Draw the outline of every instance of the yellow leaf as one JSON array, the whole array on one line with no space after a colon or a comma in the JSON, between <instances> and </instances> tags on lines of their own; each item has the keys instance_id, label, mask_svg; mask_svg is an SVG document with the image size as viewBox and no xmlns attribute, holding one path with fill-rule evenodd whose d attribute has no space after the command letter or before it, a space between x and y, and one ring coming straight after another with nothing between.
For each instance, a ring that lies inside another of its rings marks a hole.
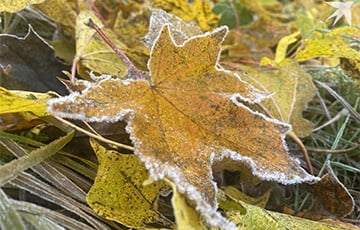
<instances>
[{"instance_id":1,"label":"yellow leaf","mask_svg":"<svg viewBox=\"0 0 360 230\"><path fill-rule=\"evenodd\" d=\"M231 196L233 199L240 200L249 204L255 205L262 208L265 208L271 193L271 190L266 191L264 194L258 197L251 197L240 191L234 187L230 186L228 186L222 189L224 193L226 193L227 196Z\"/></svg>"},{"instance_id":2,"label":"yellow leaf","mask_svg":"<svg viewBox=\"0 0 360 230\"><path fill-rule=\"evenodd\" d=\"M50 18L62 25L64 26L64 28L70 33L74 35L75 31L74 25L75 26L77 12L74 9L76 5L70 1L66 0L46 0L44 3L36 5L35 7L39 9L46 15Z\"/></svg>"},{"instance_id":3,"label":"yellow leaf","mask_svg":"<svg viewBox=\"0 0 360 230\"><path fill-rule=\"evenodd\" d=\"M8 113L25 112L30 112L37 117L40 117L49 115L46 110L47 102L51 97L49 94L13 90L9 91L5 89L0 87L0 114Z\"/></svg>"},{"instance_id":4,"label":"yellow leaf","mask_svg":"<svg viewBox=\"0 0 360 230\"><path fill-rule=\"evenodd\" d=\"M118 36L120 40L124 42L128 47L135 48L142 47L144 46L141 41L144 36L146 35L149 30L149 25L150 11L148 6L146 3L134 11L134 8L128 17L124 16L122 11L119 11L117 15L113 30Z\"/></svg>"},{"instance_id":5,"label":"yellow leaf","mask_svg":"<svg viewBox=\"0 0 360 230\"><path fill-rule=\"evenodd\" d=\"M159 181L143 187L143 183L149 176L148 172L141 161L134 155L130 154L124 154L111 150L106 149L93 139L90 139L90 143L97 156L99 163L97 175L94 183L87 195L87 203L100 215L106 218L120 223L130 228L138 228L145 227L152 223L160 223L166 226L170 227L171 223L157 212L156 205L158 194L161 188L166 186L165 182Z\"/></svg>"},{"instance_id":6,"label":"yellow leaf","mask_svg":"<svg viewBox=\"0 0 360 230\"><path fill-rule=\"evenodd\" d=\"M301 69L301 67L296 62L292 62L282 66L282 67L277 70L269 71L262 71L247 77L246 80L258 88L270 93L273 93L269 98L262 101L261 104L267 109L271 116L281 121L291 124L294 132L297 136L302 137L309 136L312 132L313 126L311 122L302 117L302 113L306 108L309 101L314 97L317 90L315 86L313 85L311 76Z\"/></svg>"},{"instance_id":7,"label":"yellow leaf","mask_svg":"<svg viewBox=\"0 0 360 230\"><path fill-rule=\"evenodd\" d=\"M167 182L172 186L173 193L171 201L173 209L174 209L174 214L176 221L177 229L180 230L195 230L206 229L204 225L201 224L201 219L199 213L194 209L193 205L189 204L189 201L187 201L184 195L178 192L178 191L175 184L174 184L170 181Z\"/></svg>"},{"instance_id":8,"label":"yellow leaf","mask_svg":"<svg viewBox=\"0 0 360 230\"><path fill-rule=\"evenodd\" d=\"M32 92L13 90L9 91L4 88L0 88L0 129L10 131L20 130L34 127L34 126L42 123L44 122L38 118L49 115L46 111L47 101L51 98L50 94Z\"/></svg>"},{"instance_id":9,"label":"yellow leaf","mask_svg":"<svg viewBox=\"0 0 360 230\"><path fill-rule=\"evenodd\" d=\"M15 0L17 1L11 0L0 0L0 12L6 12L13 13L33 4L36 4L44 2L46 0Z\"/></svg>"},{"instance_id":10,"label":"yellow leaf","mask_svg":"<svg viewBox=\"0 0 360 230\"><path fill-rule=\"evenodd\" d=\"M184 20L185 22L196 21L200 28L206 31L210 30L216 27L218 21L220 17L212 12L212 2L208 0L194 0L190 4L188 0L152 0L153 7L162 9L173 14L178 16Z\"/></svg>"},{"instance_id":11,"label":"yellow leaf","mask_svg":"<svg viewBox=\"0 0 360 230\"><path fill-rule=\"evenodd\" d=\"M291 59L286 59L288 47L292 44L297 41L300 34L300 32L299 31L291 34L280 39L280 41L278 42L275 55L275 59L273 60L272 60L269 58L265 57L261 59L260 64L261 65L281 66L291 61L289 60Z\"/></svg>"},{"instance_id":12,"label":"yellow leaf","mask_svg":"<svg viewBox=\"0 0 360 230\"><path fill-rule=\"evenodd\" d=\"M276 49L275 60L275 62L279 64L286 58L288 46L292 44L297 41L300 34L299 30L298 32L295 32L287 36L284 36L279 42Z\"/></svg>"},{"instance_id":13,"label":"yellow leaf","mask_svg":"<svg viewBox=\"0 0 360 230\"><path fill-rule=\"evenodd\" d=\"M147 47L151 48L157 39L160 32L165 24L169 27L171 35L175 43L179 45L183 44L185 41L194 36L202 34L202 32L199 26L193 22L187 23L180 18L175 15L166 12L166 11L159 9L152 9L149 28L149 32L147 34L143 39L147 46Z\"/></svg>"},{"instance_id":14,"label":"yellow leaf","mask_svg":"<svg viewBox=\"0 0 360 230\"><path fill-rule=\"evenodd\" d=\"M122 60L106 43L97 33L95 30L86 25L90 17L96 25L97 24L99 27L103 27L102 23L96 16L94 12L90 11L83 11L77 16L76 27L76 55L80 60L79 64L80 64L79 70L81 77L88 78L88 71L84 73L84 67L88 69L97 73L108 74L121 78L125 77L127 73L127 66ZM126 45L119 41L111 30L103 28L104 33L108 36L111 41L120 49L127 49Z\"/></svg>"},{"instance_id":15,"label":"yellow leaf","mask_svg":"<svg viewBox=\"0 0 360 230\"><path fill-rule=\"evenodd\" d=\"M346 41L344 36L360 37L360 29L353 27L344 27L340 28L337 28L326 34L319 34L316 38L312 39L308 39L304 41L305 45L305 48L297 53L296 58L297 61L303 61L314 58L318 57L339 58L345 58L359 60L360 58L360 53L354 49L352 49Z\"/></svg>"}]
</instances>

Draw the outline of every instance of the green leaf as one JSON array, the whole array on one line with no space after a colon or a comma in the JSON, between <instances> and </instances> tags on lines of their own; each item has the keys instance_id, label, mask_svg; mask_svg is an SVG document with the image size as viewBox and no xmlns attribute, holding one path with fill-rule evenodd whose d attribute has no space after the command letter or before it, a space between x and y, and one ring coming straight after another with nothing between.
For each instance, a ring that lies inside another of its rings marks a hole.
<instances>
[{"instance_id":1,"label":"green leaf","mask_svg":"<svg viewBox=\"0 0 360 230\"><path fill-rule=\"evenodd\" d=\"M246 7L242 5L241 5L239 1L230 1L233 2L227 1L220 1L213 7L212 11L216 14L221 14L221 17L218 23L218 26L226 25L231 29L236 28L236 16L239 20L239 24L242 25L246 25L253 21L253 16L250 10ZM235 13L237 14L235 17Z\"/></svg>"}]
</instances>

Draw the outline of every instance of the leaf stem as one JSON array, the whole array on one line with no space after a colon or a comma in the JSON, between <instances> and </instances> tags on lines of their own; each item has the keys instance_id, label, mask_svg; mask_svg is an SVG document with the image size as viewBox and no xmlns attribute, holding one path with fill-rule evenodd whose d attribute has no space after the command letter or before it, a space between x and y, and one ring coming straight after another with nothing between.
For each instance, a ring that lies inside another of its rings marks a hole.
<instances>
[{"instance_id":1,"label":"leaf stem","mask_svg":"<svg viewBox=\"0 0 360 230\"><path fill-rule=\"evenodd\" d=\"M95 134L84 129L80 127L79 127L72 123L60 117L56 116L53 117L78 131L83 133L93 138L106 143L109 144L122 148L127 150L134 151L134 148L131 146L119 143L108 139L98 134Z\"/></svg>"},{"instance_id":2,"label":"leaf stem","mask_svg":"<svg viewBox=\"0 0 360 230\"><path fill-rule=\"evenodd\" d=\"M108 28L108 25L106 21L102 15L99 10L96 6L94 2L94 0L88 0L89 4L90 4L91 8L95 13L96 15L100 20L103 25L107 28Z\"/></svg>"},{"instance_id":3,"label":"leaf stem","mask_svg":"<svg viewBox=\"0 0 360 230\"><path fill-rule=\"evenodd\" d=\"M307 168L309 173L312 175L314 174L313 172L313 168L308 154L307 150L302 142L296 134L292 131L290 131L287 135L298 145L302 153L303 153L304 159L306 163Z\"/></svg>"},{"instance_id":4,"label":"leaf stem","mask_svg":"<svg viewBox=\"0 0 360 230\"><path fill-rule=\"evenodd\" d=\"M128 67L129 69L129 73L135 75L136 79L144 79L145 77L143 73L138 69L135 66L125 54L125 53L120 50L106 35L101 29L101 28L96 25L92 20L93 19L89 18L88 22L85 24L96 31L101 37L114 51L125 63Z\"/></svg>"}]
</instances>

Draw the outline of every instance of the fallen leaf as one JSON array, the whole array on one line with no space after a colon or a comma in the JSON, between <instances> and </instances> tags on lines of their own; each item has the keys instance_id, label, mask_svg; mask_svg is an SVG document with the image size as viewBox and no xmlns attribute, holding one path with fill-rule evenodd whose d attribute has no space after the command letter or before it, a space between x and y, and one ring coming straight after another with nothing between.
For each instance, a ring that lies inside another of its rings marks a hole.
<instances>
[{"instance_id":1,"label":"fallen leaf","mask_svg":"<svg viewBox=\"0 0 360 230\"><path fill-rule=\"evenodd\" d=\"M54 51L51 46L49 46L29 25L29 32L23 39L16 36L4 34L0 34L0 68L11 66L10 72L6 74L0 74L0 80L1 86L10 89L24 90L31 91L40 92L55 91L63 95L68 92L62 83L58 81L57 77L62 75L62 70L68 70L71 68L56 59Z\"/></svg>"},{"instance_id":2,"label":"fallen leaf","mask_svg":"<svg viewBox=\"0 0 360 230\"><path fill-rule=\"evenodd\" d=\"M148 173L144 165L135 155L129 154L122 154L113 150L108 150L93 139L90 139L90 143L99 161L97 175L94 183L87 195L87 203L100 215L106 218L120 223L130 228L139 228L149 226L156 223L160 223L164 226L170 227L171 223L163 217L156 209L156 205L158 194L161 188L167 186L164 181L155 182L147 186L143 186L143 182L149 177Z\"/></svg>"},{"instance_id":3,"label":"fallen leaf","mask_svg":"<svg viewBox=\"0 0 360 230\"><path fill-rule=\"evenodd\" d=\"M78 72L83 78L87 79L90 71L93 71L98 73L109 74L120 78L124 78L127 73L127 66L122 60L106 43L100 36L96 31L86 25L90 17L96 25L97 24L99 27L103 27L102 23L97 17L94 12L90 11L83 11L77 16L76 27L76 55L79 59ZM109 38L120 49L126 49L126 45L119 41L111 30L107 29L103 29L106 34Z\"/></svg>"},{"instance_id":4,"label":"fallen leaf","mask_svg":"<svg viewBox=\"0 0 360 230\"><path fill-rule=\"evenodd\" d=\"M360 84L360 59L354 59L340 58L340 65L343 70L350 76L359 84Z\"/></svg>"},{"instance_id":5,"label":"fallen leaf","mask_svg":"<svg viewBox=\"0 0 360 230\"><path fill-rule=\"evenodd\" d=\"M343 223L325 223L308 220L281 213L266 210L256 206L248 204L238 199L238 202L243 206L246 211L227 211L225 214L232 222L236 224L237 229L245 230L256 229L267 229L286 230L290 229L303 230L307 230L311 229L314 230L355 230L359 228L355 227L351 227Z\"/></svg>"},{"instance_id":6,"label":"fallen leaf","mask_svg":"<svg viewBox=\"0 0 360 230\"><path fill-rule=\"evenodd\" d=\"M66 0L45 0L47 1L43 1L43 3L35 5L33 6L41 10L45 15L63 26L63 28L71 34L74 35L75 33L75 25L77 12L76 11L76 6L77 6L75 2Z\"/></svg>"},{"instance_id":7,"label":"fallen leaf","mask_svg":"<svg viewBox=\"0 0 360 230\"><path fill-rule=\"evenodd\" d=\"M224 212L230 212L235 211L239 213L244 214L246 213L246 209L245 208L239 201L239 200L234 198L230 195L220 189L219 188L217 195L217 200L219 204L219 208Z\"/></svg>"},{"instance_id":8,"label":"fallen leaf","mask_svg":"<svg viewBox=\"0 0 360 230\"><path fill-rule=\"evenodd\" d=\"M189 204L185 196L177 191L176 185L169 181L170 184L172 188L173 193L171 201L174 212L175 219L176 221L177 229L182 230L182 229L186 230L191 229L206 229L206 226L202 225L201 217L198 212L194 209L193 205Z\"/></svg>"},{"instance_id":9,"label":"fallen leaf","mask_svg":"<svg viewBox=\"0 0 360 230\"><path fill-rule=\"evenodd\" d=\"M328 173L315 183L306 185L310 192L313 194L314 200L312 209L306 213L306 217L312 219L321 219L334 216L339 218L345 216L349 214L353 211L354 207L354 200L345 186L339 181L331 167L328 161L327 166Z\"/></svg>"},{"instance_id":10,"label":"fallen leaf","mask_svg":"<svg viewBox=\"0 0 360 230\"><path fill-rule=\"evenodd\" d=\"M317 90L312 81L312 77L308 74L295 62L286 64L276 70L264 71L259 71L254 74L248 76L245 81L247 81L256 87L266 92L273 93L270 97L260 102L268 111L271 116L283 122L291 124L294 132L299 137L306 137L312 133L313 125L311 122L303 118L302 114L308 104L316 94Z\"/></svg>"},{"instance_id":11,"label":"fallen leaf","mask_svg":"<svg viewBox=\"0 0 360 230\"><path fill-rule=\"evenodd\" d=\"M152 48L152 47L164 25L167 24L170 30L170 33L176 44L183 44L187 40L193 36L202 34L200 27L196 23L192 22L186 23L180 18L163 10L155 8L151 10L151 15L149 25L149 31L143 40L148 48Z\"/></svg>"},{"instance_id":12,"label":"fallen leaf","mask_svg":"<svg viewBox=\"0 0 360 230\"><path fill-rule=\"evenodd\" d=\"M152 0L152 6L155 8L159 8L164 10L172 14L179 16L183 21L188 22L195 21L199 25L201 29L207 31L215 28L220 17L212 12L212 2L208 0L195 0L190 2L187 0Z\"/></svg>"},{"instance_id":13,"label":"fallen leaf","mask_svg":"<svg viewBox=\"0 0 360 230\"><path fill-rule=\"evenodd\" d=\"M32 92L20 91L15 90L9 91L4 88L0 87L0 114L8 113L23 112L30 112L38 117L49 115L49 114L46 110L47 102L51 97L49 94Z\"/></svg>"},{"instance_id":14,"label":"fallen leaf","mask_svg":"<svg viewBox=\"0 0 360 230\"><path fill-rule=\"evenodd\" d=\"M117 15L113 30L118 36L120 40L124 42L128 47L133 48L140 49L144 46L140 40L148 33L149 29L149 20L151 12L149 8L148 4L144 3L139 9L133 9L127 17L125 17L123 12L119 11Z\"/></svg>"},{"instance_id":15,"label":"fallen leaf","mask_svg":"<svg viewBox=\"0 0 360 230\"><path fill-rule=\"evenodd\" d=\"M90 17L94 23L98 25L110 40L115 44L117 48L121 49L138 68L145 69L148 58L142 51L131 50L121 41L117 37L112 29L104 28L99 18L91 11L83 11L77 16L76 27L76 55L79 60L78 71L83 78L88 79L89 73L91 71L96 73L109 74L121 78L125 78L128 69L125 63L101 37L95 30L86 25Z\"/></svg>"},{"instance_id":16,"label":"fallen leaf","mask_svg":"<svg viewBox=\"0 0 360 230\"><path fill-rule=\"evenodd\" d=\"M104 121L113 122L124 119L128 122L127 130L134 145L136 155L144 162L152 177L156 180L166 178L176 184L178 191L185 194L196 205L196 209L204 216L208 224L220 226L224 228L234 226L217 212L216 194L217 188L212 179L212 171L225 169L236 170L248 164L254 175L266 180L273 180L285 184L300 183L317 179L308 174L299 166L299 162L292 159L287 153L284 138L289 126L252 110L245 106L242 102L257 103L265 96L240 79L238 75L219 68L217 64L222 42L227 31L223 26L210 33L193 37L180 46L175 44L170 36L168 27L164 26L152 50L148 66L150 73L150 80L140 79L113 79L109 76L103 76L93 83L88 82L85 91L49 101L49 111L59 116L90 121Z\"/></svg>"},{"instance_id":17,"label":"fallen leaf","mask_svg":"<svg viewBox=\"0 0 360 230\"><path fill-rule=\"evenodd\" d=\"M324 34L320 33L313 39L304 39L305 48L297 53L295 59L298 61L303 61L318 57L339 58L341 57L350 59L359 60L360 58L360 52L350 47L350 46L344 36L360 37L360 29L353 27L342 27L331 30L331 32Z\"/></svg>"},{"instance_id":18,"label":"fallen leaf","mask_svg":"<svg viewBox=\"0 0 360 230\"><path fill-rule=\"evenodd\" d=\"M245 57L255 61L259 61L265 56L270 58L274 58L274 55L272 49L279 41L282 37L290 34L289 25L279 22L275 20L269 21L259 17L259 20L256 20L245 26L241 26L236 30L231 30L229 40L228 38L225 44L229 46L228 50L228 58L232 58Z\"/></svg>"},{"instance_id":19,"label":"fallen leaf","mask_svg":"<svg viewBox=\"0 0 360 230\"><path fill-rule=\"evenodd\" d=\"M33 127L44 122L39 118L50 114L46 113L47 102L51 97L51 95L47 94L31 92L19 91L9 91L5 89L0 87L0 130L5 130L9 131L20 130Z\"/></svg>"},{"instance_id":20,"label":"fallen leaf","mask_svg":"<svg viewBox=\"0 0 360 230\"><path fill-rule=\"evenodd\" d=\"M273 60L268 59L270 58L266 58L266 57L261 60L260 65L265 65L269 64L273 66L280 66L291 61L288 59L286 59L288 48L289 46L297 41L300 34L300 32L298 31L279 39L281 40L278 43L275 54L275 59Z\"/></svg>"},{"instance_id":21,"label":"fallen leaf","mask_svg":"<svg viewBox=\"0 0 360 230\"><path fill-rule=\"evenodd\" d=\"M227 196L231 196L233 199L240 200L249 204L255 205L262 208L265 208L266 205L271 193L271 189L268 190L263 194L259 197L252 197L245 194L240 191L234 187L232 186L228 186L222 189L222 190Z\"/></svg>"},{"instance_id":22,"label":"fallen leaf","mask_svg":"<svg viewBox=\"0 0 360 230\"><path fill-rule=\"evenodd\" d=\"M46 0L19 0L15 1L11 0L0 0L0 12L6 12L13 13L33 4L36 4L44 2Z\"/></svg>"}]
</instances>

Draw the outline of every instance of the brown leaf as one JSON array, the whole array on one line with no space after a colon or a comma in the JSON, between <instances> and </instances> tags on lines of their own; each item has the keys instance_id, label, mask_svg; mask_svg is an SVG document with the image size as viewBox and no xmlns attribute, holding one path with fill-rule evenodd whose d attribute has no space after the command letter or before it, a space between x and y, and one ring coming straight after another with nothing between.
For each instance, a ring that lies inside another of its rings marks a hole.
<instances>
[{"instance_id":1,"label":"brown leaf","mask_svg":"<svg viewBox=\"0 0 360 230\"><path fill-rule=\"evenodd\" d=\"M305 214L306 217L310 217L312 219L320 219L326 217L332 216L339 217L343 217L349 214L353 211L354 205L354 201L352 197L344 185L339 181L331 167L328 161L327 170L328 168L328 173L315 183L307 185L308 189L313 195L314 199L314 203L312 209Z\"/></svg>"},{"instance_id":2,"label":"brown leaf","mask_svg":"<svg viewBox=\"0 0 360 230\"><path fill-rule=\"evenodd\" d=\"M9 65L12 68L8 71L0 71L0 85L9 89L25 90L38 92L55 91L61 94L67 93L67 91L63 84L60 83L56 77L61 76L63 70L68 70L70 67L57 60L53 49L29 26L29 32L23 39L12 35L0 34L0 68L3 68Z\"/></svg>"},{"instance_id":3,"label":"brown leaf","mask_svg":"<svg viewBox=\"0 0 360 230\"><path fill-rule=\"evenodd\" d=\"M212 32L191 38L180 46L175 44L169 34L169 28L165 25L153 47L148 65L150 72L150 80L112 79L108 76L103 76L96 82L87 84L89 88L85 89L82 94L76 93L49 102L49 110L60 116L93 121L105 121L112 122L123 119L128 121L127 129L134 144L136 154L144 162L152 177L156 180L166 177L176 185L179 192L184 193L196 204L196 208L211 225L233 226L217 212L216 194L217 189L212 179L212 171L226 169L235 170L244 167L243 163L249 164L253 174L265 180L274 180L286 184L299 183L316 179L304 171L295 160L289 157L284 144L284 135L289 129L288 125L269 118L246 107L242 102L256 103L264 96L242 80L235 74L217 67L217 63L221 43L228 29L219 28Z\"/></svg>"}]
</instances>

